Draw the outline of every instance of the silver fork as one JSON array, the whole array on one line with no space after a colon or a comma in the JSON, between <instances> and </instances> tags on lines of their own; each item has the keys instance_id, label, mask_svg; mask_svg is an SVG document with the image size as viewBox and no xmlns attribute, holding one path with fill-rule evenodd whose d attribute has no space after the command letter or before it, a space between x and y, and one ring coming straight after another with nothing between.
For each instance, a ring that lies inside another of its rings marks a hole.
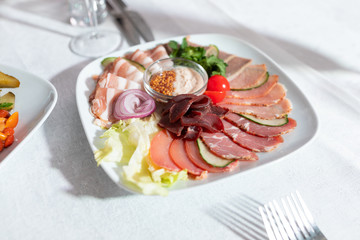
<instances>
[{"instance_id":1,"label":"silver fork","mask_svg":"<svg viewBox=\"0 0 360 240\"><path fill-rule=\"evenodd\" d=\"M325 240L327 239L320 230L316 224L310 212L298 191L295 191L295 193L291 193L290 196L281 199L282 207L274 200L258 208L262 217L269 240L273 240L292 239L290 240L304 239Z\"/></svg>"}]
</instances>

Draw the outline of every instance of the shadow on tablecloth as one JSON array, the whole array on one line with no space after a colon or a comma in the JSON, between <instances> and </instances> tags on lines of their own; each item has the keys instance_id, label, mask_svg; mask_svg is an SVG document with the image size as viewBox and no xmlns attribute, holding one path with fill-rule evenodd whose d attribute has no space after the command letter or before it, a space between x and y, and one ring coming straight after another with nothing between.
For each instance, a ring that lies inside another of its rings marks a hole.
<instances>
[{"instance_id":1,"label":"shadow on tablecloth","mask_svg":"<svg viewBox=\"0 0 360 240\"><path fill-rule=\"evenodd\" d=\"M78 112L76 102L75 90L77 77L79 73L91 60L89 60L74 66L61 72L51 79L52 83L58 91L58 101L52 113L44 126L48 145L52 154L51 161L51 166L59 170L71 186L66 191L71 194L77 196L92 196L98 198L103 198L120 197L132 194L120 188L106 174L101 167L98 167L82 126Z\"/></svg>"},{"instance_id":2,"label":"shadow on tablecloth","mask_svg":"<svg viewBox=\"0 0 360 240\"><path fill-rule=\"evenodd\" d=\"M267 234L260 214L258 208L262 204L254 199L251 198L243 194L242 194L235 197L224 202L222 202L207 211L209 215L232 231L242 239L260 240L267 239Z\"/></svg>"}]
</instances>

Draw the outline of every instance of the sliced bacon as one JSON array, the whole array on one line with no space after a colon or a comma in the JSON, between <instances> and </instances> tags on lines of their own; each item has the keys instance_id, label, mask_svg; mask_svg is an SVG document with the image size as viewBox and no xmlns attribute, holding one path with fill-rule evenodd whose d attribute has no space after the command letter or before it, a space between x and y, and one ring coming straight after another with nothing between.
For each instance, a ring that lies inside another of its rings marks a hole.
<instances>
[{"instance_id":1,"label":"sliced bacon","mask_svg":"<svg viewBox=\"0 0 360 240\"><path fill-rule=\"evenodd\" d=\"M158 167L164 168L171 171L175 171L177 172L182 170L178 167L172 159L169 152L170 146L173 141L174 140L170 134L170 133L165 130L162 130L154 136L155 137L151 140L150 153L150 159L153 164Z\"/></svg>"},{"instance_id":2,"label":"sliced bacon","mask_svg":"<svg viewBox=\"0 0 360 240\"><path fill-rule=\"evenodd\" d=\"M235 98L225 98L221 103L240 105L262 106L268 106L273 105L280 102L286 95L286 91L283 85L278 83L273 87L269 93L262 97L256 98L245 99Z\"/></svg>"},{"instance_id":3,"label":"sliced bacon","mask_svg":"<svg viewBox=\"0 0 360 240\"><path fill-rule=\"evenodd\" d=\"M112 121L112 108L108 106L112 106L114 101L115 101L122 91L122 90L117 89L113 88L104 88L98 87L96 91L93 99L91 102L91 112L99 119L100 119L101 126L104 127L110 122L108 121Z\"/></svg>"},{"instance_id":4,"label":"sliced bacon","mask_svg":"<svg viewBox=\"0 0 360 240\"><path fill-rule=\"evenodd\" d=\"M272 150L276 148L279 144L283 142L283 138L281 136L271 137L261 137L249 134L242 130L238 127L225 120L222 120L224 127L224 133L228 136L236 143L243 147L252 151L259 152L267 152Z\"/></svg>"},{"instance_id":5,"label":"sliced bacon","mask_svg":"<svg viewBox=\"0 0 360 240\"><path fill-rule=\"evenodd\" d=\"M235 143L227 136L223 133L222 132L214 133L207 133L203 132L200 136L204 143L209 149L212 153L219 157L226 159L249 160L257 160L258 156L254 153L242 147L241 147Z\"/></svg>"},{"instance_id":6,"label":"sliced bacon","mask_svg":"<svg viewBox=\"0 0 360 240\"><path fill-rule=\"evenodd\" d=\"M254 122L236 114L232 113L228 113L225 115L225 119L238 127L242 130L250 134L251 134L262 137L273 137L282 135L291 131L297 126L297 124L295 120L291 118L288 118L288 123L282 126L277 126L279 127L273 126L273 127L261 125Z\"/></svg>"},{"instance_id":7,"label":"sliced bacon","mask_svg":"<svg viewBox=\"0 0 360 240\"><path fill-rule=\"evenodd\" d=\"M263 65L252 65L248 66L242 71L237 75L233 75L228 78L228 79L230 83L230 88L233 89L245 89L257 86L262 81L263 81L266 76L267 69L265 64L261 64Z\"/></svg>"},{"instance_id":8,"label":"sliced bacon","mask_svg":"<svg viewBox=\"0 0 360 240\"><path fill-rule=\"evenodd\" d=\"M99 87L104 88L113 88L121 90L132 89L141 89L142 87L143 86L139 83L116 75L111 73L108 73L105 78L99 80L98 83Z\"/></svg>"},{"instance_id":9,"label":"sliced bacon","mask_svg":"<svg viewBox=\"0 0 360 240\"><path fill-rule=\"evenodd\" d=\"M265 84L261 85L260 87L249 90L243 91L228 91L226 94L226 98L236 98L247 99L258 98L264 96L270 92L273 87L277 84L279 78L278 75L271 75Z\"/></svg>"},{"instance_id":10,"label":"sliced bacon","mask_svg":"<svg viewBox=\"0 0 360 240\"><path fill-rule=\"evenodd\" d=\"M121 77L137 82L142 84L143 74L143 73L134 66L131 64L126 60L120 57L113 62L112 67L109 71L109 72Z\"/></svg>"},{"instance_id":11,"label":"sliced bacon","mask_svg":"<svg viewBox=\"0 0 360 240\"><path fill-rule=\"evenodd\" d=\"M142 65L146 68L154 62L154 60L146 53L145 52L138 49L136 51L130 54L126 55L126 58L136 62Z\"/></svg>"},{"instance_id":12,"label":"sliced bacon","mask_svg":"<svg viewBox=\"0 0 360 240\"><path fill-rule=\"evenodd\" d=\"M211 165L204 161L204 160L201 156L196 141L185 141L185 147L187 155L192 162L198 167L207 171L211 173L216 173L227 172L231 171L238 166L239 161L234 161L225 167L221 168L222 167L215 167Z\"/></svg>"},{"instance_id":13,"label":"sliced bacon","mask_svg":"<svg viewBox=\"0 0 360 240\"><path fill-rule=\"evenodd\" d=\"M159 45L154 48L146 51L145 52L154 62L161 59L168 58L169 58L169 55L168 55L166 50L164 46L163 45Z\"/></svg>"},{"instance_id":14,"label":"sliced bacon","mask_svg":"<svg viewBox=\"0 0 360 240\"><path fill-rule=\"evenodd\" d=\"M173 140L170 146L169 152L172 160L182 169L186 169L189 173L195 176L199 176L203 174L204 174L204 170L198 167L191 161L187 155L185 148L185 144L184 140L180 139L177 139Z\"/></svg>"},{"instance_id":15,"label":"sliced bacon","mask_svg":"<svg viewBox=\"0 0 360 240\"><path fill-rule=\"evenodd\" d=\"M290 113L292 109L292 105L290 101L286 98L285 98L278 103L270 106L250 106L238 105L223 103L219 103L218 106L225 108L233 112L241 114L247 114L252 115L258 118L265 119L274 119L281 118Z\"/></svg>"}]
</instances>

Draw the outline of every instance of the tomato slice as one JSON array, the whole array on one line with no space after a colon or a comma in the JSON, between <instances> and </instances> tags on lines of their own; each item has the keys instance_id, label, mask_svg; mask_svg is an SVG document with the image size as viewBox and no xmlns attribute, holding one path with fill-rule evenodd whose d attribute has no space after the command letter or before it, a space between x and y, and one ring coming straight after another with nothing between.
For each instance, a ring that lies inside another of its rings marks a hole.
<instances>
[{"instance_id":1,"label":"tomato slice","mask_svg":"<svg viewBox=\"0 0 360 240\"><path fill-rule=\"evenodd\" d=\"M215 104L220 102L225 98L226 94L226 92L224 91L205 91L204 94L205 95L211 98L212 102Z\"/></svg>"},{"instance_id":2,"label":"tomato slice","mask_svg":"<svg viewBox=\"0 0 360 240\"><path fill-rule=\"evenodd\" d=\"M209 78L207 86L207 90L212 91L229 91L230 89L230 85L228 81L224 76L220 75L214 75Z\"/></svg>"}]
</instances>

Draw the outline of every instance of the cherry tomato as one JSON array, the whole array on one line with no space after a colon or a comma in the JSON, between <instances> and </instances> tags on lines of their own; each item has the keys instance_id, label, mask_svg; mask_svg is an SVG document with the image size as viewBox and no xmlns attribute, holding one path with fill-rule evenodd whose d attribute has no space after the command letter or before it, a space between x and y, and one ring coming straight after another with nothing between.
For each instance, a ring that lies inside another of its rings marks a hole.
<instances>
[{"instance_id":1,"label":"cherry tomato","mask_svg":"<svg viewBox=\"0 0 360 240\"><path fill-rule=\"evenodd\" d=\"M225 97L226 96L226 92L224 91L205 91L204 94L205 95L209 97L210 97L214 104L221 102Z\"/></svg>"},{"instance_id":2,"label":"cherry tomato","mask_svg":"<svg viewBox=\"0 0 360 240\"><path fill-rule=\"evenodd\" d=\"M230 85L228 81L224 76L220 75L214 75L210 77L208 81L207 88L208 91L229 91L230 89Z\"/></svg>"}]
</instances>

